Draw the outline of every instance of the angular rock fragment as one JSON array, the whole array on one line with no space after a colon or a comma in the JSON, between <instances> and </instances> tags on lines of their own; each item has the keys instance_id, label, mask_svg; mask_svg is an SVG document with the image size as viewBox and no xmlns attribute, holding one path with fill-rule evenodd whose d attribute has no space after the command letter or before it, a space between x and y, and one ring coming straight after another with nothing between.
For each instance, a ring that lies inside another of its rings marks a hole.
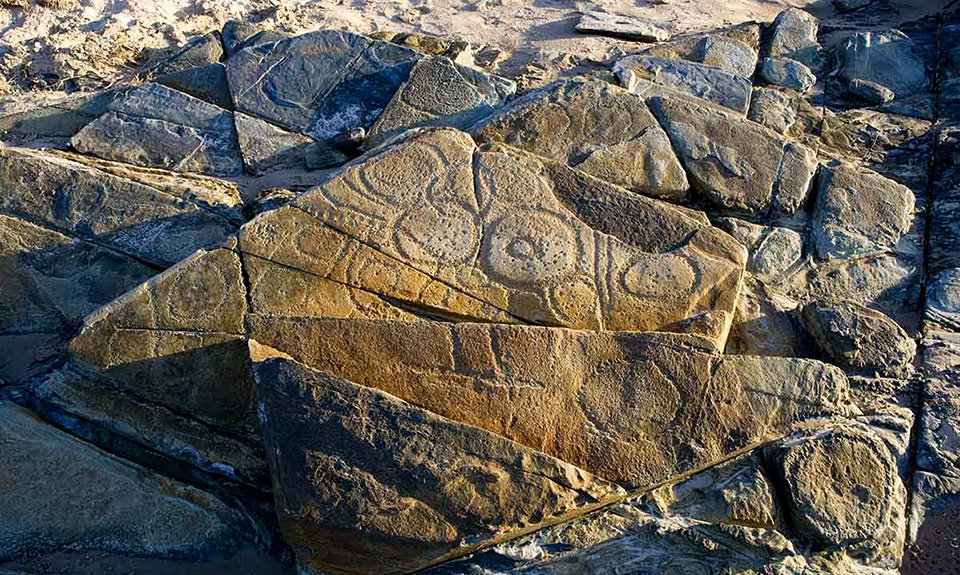
<instances>
[{"instance_id":1,"label":"angular rock fragment","mask_svg":"<svg viewBox=\"0 0 960 575\"><path fill-rule=\"evenodd\" d=\"M224 109L233 110L233 105L227 81L225 68L221 63L217 62L163 74L154 78L155 82L205 101Z\"/></svg>"},{"instance_id":2,"label":"angular rock fragment","mask_svg":"<svg viewBox=\"0 0 960 575\"><path fill-rule=\"evenodd\" d=\"M834 0L834 3L838 10L842 12L851 12L865 7L871 4L873 0Z\"/></svg>"},{"instance_id":3,"label":"angular rock fragment","mask_svg":"<svg viewBox=\"0 0 960 575\"><path fill-rule=\"evenodd\" d=\"M315 371L288 359L264 357L253 341L257 353L252 355L267 449L276 490L280 522L287 541L294 547L301 570L309 573L338 572L391 574L410 572L547 521L555 521L624 494L623 490L573 466L474 427L446 419L387 394Z\"/></svg>"},{"instance_id":4,"label":"angular rock fragment","mask_svg":"<svg viewBox=\"0 0 960 575\"><path fill-rule=\"evenodd\" d=\"M952 330L960 330L960 269L950 268L940 271L930 282L927 287L925 306L925 316L929 320Z\"/></svg>"},{"instance_id":5,"label":"angular rock fragment","mask_svg":"<svg viewBox=\"0 0 960 575\"><path fill-rule=\"evenodd\" d=\"M873 81L855 78L848 82L847 89L850 94L870 104L882 104L890 102L896 98L896 94L890 89Z\"/></svg>"},{"instance_id":6,"label":"angular rock fragment","mask_svg":"<svg viewBox=\"0 0 960 575\"><path fill-rule=\"evenodd\" d=\"M250 337L279 350L320 371L395 395L440 415L487 430L573 464L599 476L633 488L647 486L719 460L772 434L783 433L804 418L843 413L847 383L840 370L814 361L713 355L696 350L696 338L667 334L597 333L522 326L420 323L365 320L290 319L252 316L249 323Z\"/></svg>"},{"instance_id":7,"label":"angular rock fragment","mask_svg":"<svg viewBox=\"0 0 960 575\"><path fill-rule=\"evenodd\" d=\"M850 302L833 304L822 302L815 302L805 305L800 315L805 325L822 352L834 363L851 369L876 372L886 375L901 376L909 374L916 351L916 344L899 325L883 313Z\"/></svg>"},{"instance_id":8,"label":"angular rock fragment","mask_svg":"<svg viewBox=\"0 0 960 575\"><path fill-rule=\"evenodd\" d=\"M897 30L879 32L861 32L852 36L841 49L838 56L841 62L840 77L848 82L858 79L873 82L892 91L898 99L925 92L930 89L924 63L915 55L913 43L908 36Z\"/></svg>"},{"instance_id":9,"label":"angular rock fragment","mask_svg":"<svg viewBox=\"0 0 960 575\"><path fill-rule=\"evenodd\" d=\"M802 205L809 191L818 165L814 152L802 145L791 142L757 124L718 110L698 105L693 101L680 98L655 97L650 100L651 109L664 127L696 190L710 202L723 209L755 215L793 213Z\"/></svg>"},{"instance_id":10,"label":"angular rock fragment","mask_svg":"<svg viewBox=\"0 0 960 575\"><path fill-rule=\"evenodd\" d=\"M761 124L770 129L780 134L786 134L797 120L797 105L793 97L783 91L771 88L759 87L754 89L748 114L748 119Z\"/></svg>"},{"instance_id":11,"label":"angular rock fragment","mask_svg":"<svg viewBox=\"0 0 960 575\"><path fill-rule=\"evenodd\" d=\"M805 64L812 69L817 69L820 58L820 49L817 39L819 24L816 18L807 12L796 8L788 8L779 14L773 23L768 55L772 57L782 57L794 59Z\"/></svg>"},{"instance_id":12,"label":"angular rock fragment","mask_svg":"<svg viewBox=\"0 0 960 575\"><path fill-rule=\"evenodd\" d=\"M240 149L247 172L253 175L261 175L273 171L286 169L301 170L312 170L331 167L343 164L349 159L346 155L323 142L319 142L307 136L286 131L260 119L238 112L234 116Z\"/></svg>"},{"instance_id":13,"label":"angular rock fragment","mask_svg":"<svg viewBox=\"0 0 960 575\"><path fill-rule=\"evenodd\" d=\"M231 112L159 84L153 83L132 91L111 103L108 113L87 125L70 140L76 150L106 159L177 171L196 172L220 176L233 176L242 172L242 164Z\"/></svg>"},{"instance_id":14,"label":"angular rock fragment","mask_svg":"<svg viewBox=\"0 0 960 575\"><path fill-rule=\"evenodd\" d=\"M224 54L220 33L212 32L194 39L189 42L174 54L163 62L157 69L157 75L180 72L187 69L219 62Z\"/></svg>"},{"instance_id":15,"label":"angular rock fragment","mask_svg":"<svg viewBox=\"0 0 960 575\"><path fill-rule=\"evenodd\" d=\"M670 33L662 28L650 22L604 12L590 11L583 14L575 27L578 32L589 34L597 34L647 42L661 42L670 39Z\"/></svg>"},{"instance_id":16,"label":"angular rock fragment","mask_svg":"<svg viewBox=\"0 0 960 575\"><path fill-rule=\"evenodd\" d=\"M181 197L69 159L40 151L14 148L0 148L0 213L24 219L70 236L93 241L158 266L168 266L184 258L198 248L218 243L235 230L235 225L225 218ZM186 192L186 186L177 186L178 190Z\"/></svg>"},{"instance_id":17,"label":"angular rock fragment","mask_svg":"<svg viewBox=\"0 0 960 575\"><path fill-rule=\"evenodd\" d=\"M747 269L761 279L774 282L779 281L786 272L799 261L803 253L803 240L799 233L787 228L762 226L733 218L719 218L718 225L746 246L750 254Z\"/></svg>"},{"instance_id":18,"label":"angular rock fragment","mask_svg":"<svg viewBox=\"0 0 960 575\"><path fill-rule=\"evenodd\" d=\"M803 93L811 89L816 84L816 77L810 69L802 63L788 58L765 58L761 65L761 74L765 80L771 84Z\"/></svg>"},{"instance_id":19,"label":"angular rock fragment","mask_svg":"<svg viewBox=\"0 0 960 575\"><path fill-rule=\"evenodd\" d=\"M861 170L847 162L821 167L817 203L813 226L813 244L820 259L853 258L871 255L894 249L901 237L910 229L913 218L915 199L910 189L873 172Z\"/></svg>"},{"instance_id":20,"label":"angular rock fragment","mask_svg":"<svg viewBox=\"0 0 960 575\"><path fill-rule=\"evenodd\" d=\"M678 323L707 312L720 314L721 321L702 335L722 342L741 276L743 250L728 236L673 208L502 145L477 151L468 135L446 128L428 132L388 148L363 163L351 165L326 182L297 199L293 204L347 235L514 316L532 322L582 328L689 331ZM616 215L613 204L636 214L634 221ZM654 227L643 227L652 218L663 222ZM605 254L599 261L594 254Z\"/></svg>"},{"instance_id":21,"label":"angular rock fragment","mask_svg":"<svg viewBox=\"0 0 960 575\"><path fill-rule=\"evenodd\" d=\"M416 52L396 45L337 30L321 30L292 38L248 47L234 54L226 62L228 78L237 110L252 116L260 117L286 129L306 134L318 139L328 139L357 128L369 129L399 88L408 78L415 63L420 57Z\"/></svg>"},{"instance_id":22,"label":"angular rock fragment","mask_svg":"<svg viewBox=\"0 0 960 575\"><path fill-rule=\"evenodd\" d=\"M225 53L228 57L245 48L255 45L276 42L290 36L274 30L266 30L260 25L238 20L231 20L224 24L221 34Z\"/></svg>"},{"instance_id":23,"label":"angular rock fragment","mask_svg":"<svg viewBox=\"0 0 960 575\"><path fill-rule=\"evenodd\" d=\"M524 96L473 128L478 140L501 142L562 162L602 179L645 194L678 201L685 200L689 188L686 176L670 145L669 140L641 99L603 81L587 82L561 82Z\"/></svg>"},{"instance_id":24,"label":"angular rock fragment","mask_svg":"<svg viewBox=\"0 0 960 575\"><path fill-rule=\"evenodd\" d=\"M196 559L234 549L244 543L247 520L210 494L116 458L44 423L28 411L9 403L0 403L0 458L4 463L0 468L0 509L0 560L9 560L21 555L69 547L75 550L102 550L137 556L192 558Z\"/></svg>"},{"instance_id":25,"label":"angular rock fragment","mask_svg":"<svg viewBox=\"0 0 960 575\"><path fill-rule=\"evenodd\" d=\"M49 104L13 112L0 116L0 134L4 141L21 143L26 142L36 143L41 142L64 148L68 140L82 128L106 112L111 102L123 92L123 90L107 90L107 91L71 96Z\"/></svg>"},{"instance_id":26,"label":"angular rock fragment","mask_svg":"<svg viewBox=\"0 0 960 575\"><path fill-rule=\"evenodd\" d=\"M443 56L426 57L415 64L408 79L398 90L371 128L365 145L369 148L374 147L390 137L408 129L438 125L467 129L477 121L489 114L515 92L516 86L512 81L494 76L457 64Z\"/></svg>"},{"instance_id":27,"label":"angular rock fragment","mask_svg":"<svg viewBox=\"0 0 960 575\"><path fill-rule=\"evenodd\" d=\"M711 35L703 38L700 48L700 56L699 61L708 66L714 67L748 79L752 77L757 67L758 55L756 47L737 39L718 35Z\"/></svg>"},{"instance_id":28,"label":"angular rock fragment","mask_svg":"<svg viewBox=\"0 0 960 575\"><path fill-rule=\"evenodd\" d=\"M750 81L742 77L705 65L651 56L640 55L623 58L615 64L614 69L621 83L630 91L643 96L647 90L647 84L652 82L672 90L704 100L710 103L730 109L744 115L748 110L752 86Z\"/></svg>"},{"instance_id":29,"label":"angular rock fragment","mask_svg":"<svg viewBox=\"0 0 960 575\"><path fill-rule=\"evenodd\" d=\"M888 447L875 435L862 429L841 425L802 433L768 450L787 493L791 522L800 535L819 544L840 547L851 553L860 553L891 566L897 566L902 551L906 490L897 473L897 465Z\"/></svg>"}]
</instances>

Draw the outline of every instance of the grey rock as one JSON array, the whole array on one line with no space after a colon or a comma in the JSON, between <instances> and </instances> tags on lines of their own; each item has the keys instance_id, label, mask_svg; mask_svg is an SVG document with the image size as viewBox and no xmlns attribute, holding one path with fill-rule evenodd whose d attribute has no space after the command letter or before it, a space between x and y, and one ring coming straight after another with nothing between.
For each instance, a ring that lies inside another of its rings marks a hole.
<instances>
[{"instance_id":1,"label":"grey rock","mask_svg":"<svg viewBox=\"0 0 960 575\"><path fill-rule=\"evenodd\" d=\"M656 97L650 100L651 109L664 127L696 190L715 206L729 211L760 215L768 213L791 214L799 208L809 192L817 165L815 153L806 147L789 141L758 124L711 108L701 106L689 99Z\"/></svg>"},{"instance_id":2,"label":"grey rock","mask_svg":"<svg viewBox=\"0 0 960 575\"><path fill-rule=\"evenodd\" d=\"M615 86L600 81L582 82L565 81L557 83L519 98L473 128L478 140L501 142L562 162L597 177L644 194L680 201L686 198L689 188L686 175L672 148L667 136L642 100Z\"/></svg>"},{"instance_id":3,"label":"grey rock","mask_svg":"<svg viewBox=\"0 0 960 575\"><path fill-rule=\"evenodd\" d=\"M264 433L285 539L294 547L300 567L307 572L402 573L424 567L471 547L546 521L560 519L579 510L625 494L622 489L563 462L483 430L440 417L390 395L315 371L286 358L268 356L272 353L251 342Z\"/></svg>"},{"instance_id":4,"label":"grey rock","mask_svg":"<svg viewBox=\"0 0 960 575\"><path fill-rule=\"evenodd\" d=\"M286 169L301 170L312 170L336 166L348 162L348 157L324 142L319 142L301 134L288 132L265 121L236 111L234 117L240 148L247 173L261 175L273 171Z\"/></svg>"},{"instance_id":5,"label":"grey rock","mask_svg":"<svg viewBox=\"0 0 960 575\"><path fill-rule=\"evenodd\" d=\"M747 118L781 134L786 134L797 120L797 105L792 96L782 91L771 88L758 87L754 89Z\"/></svg>"},{"instance_id":6,"label":"grey rock","mask_svg":"<svg viewBox=\"0 0 960 575\"><path fill-rule=\"evenodd\" d=\"M960 518L960 479L941 476L919 470L914 477L912 503L910 511L909 544L905 555L901 572L905 575L924 575L944 570L944 566L956 565L960 557L960 535L957 531L957 523Z\"/></svg>"},{"instance_id":7,"label":"grey rock","mask_svg":"<svg viewBox=\"0 0 960 575\"><path fill-rule=\"evenodd\" d=\"M799 233L787 228L762 226L733 218L719 218L717 225L732 235L747 247L749 256L747 269L761 279L772 282L780 279L785 272L799 262L803 253L803 240Z\"/></svg>"},{"instance_id":8,"label":"grey rock","mask_svg":"<svg viewBox=\"0 0 960 575\"><path fill-rule=\"evenodd\" d=\"M937 273L932 279L928 285L925 304L925 315L928 320L952 330L960 330L960 268L948 268Z\"/></svg>"},{"instance_id":9,"label":"grey rock","mask_svg":"<svg viewBox=\"0 0 960 575\"><path fill-rule=\"evenodd\" d=\"M86 94L70 97L57 102L0 116L0 134L4 141L20 143L37 141L64 148L68 140L85 126L108 111L108 107L113 100L124 92L121 90L109 90L92 94Z\"/></svg>"},{"instance_id":10,"label":"grey rock","mask_svg":"<svg viewBox=\"0 0 960 575\"><path fill-rule=\"evenodd\" d=\"M5 464L0 469L0 507L5 511L0 517L0 560L9 560L21 555L69 547L75 550L103 550L137 556L199 558L231 550L244 542L247 525L245 518L208 493L164 477L114 457L44 423L27 410L5 402L0 404L0 455Z\"/></svg>"},{"instance_id":11,"label":"grey rock","mask_svg":"<svg viewBox=\"0 0 960 575\"><path fill-rule=\"evenodd\" d=\"M758 53L756 47L747 44L739 40L718 35L711 35L703 38L700 48L699 61L708 66L715 67L730 73L747 78L751 78L756 70L758 59Z\"/></svg>"},{"instance_id":12,"label":"grey rock","mask_svg":"<svg viewBox=\"0 0 960 575\"><path fill-rule=\"evenodd\" d=\"M229 219L188 199L150 185L115 175L103 170L56 155L40 151L0 147L0 213L22 218L71 237L89 240L161 267L172 265L199 248L220 243L237 228ZM194 188L180 184L179 189Z\"/></svg>"},{"instance_id":13,"label":"grey rock","mask_svg":"<svg viewBox=\"0 0 960 575\"><path fill-rule=\"evenodd\" d=\"M228 111L178 91L153 83L130 92L110 105L110 112L87 125L70 140L76 150L103 158L144 166L223 176L237 175L243 171L232 114Z\"/></svg>"},{"instance_id":14,"label":"grey rock","mask_svg":"<svg viewBox=\"0 0 960 575\"><path fill-rule=\"evenodd\" d=\"M318 139L326 139L357 128L369 129L400 87L407 80L415 62L422 57L410 49L345 32L333 30L323 30L275 42L251 46L238 52L226 61L227 75L237 110L269 121L288 130L300 132Z\"/></svg>"},{"instance_id":15,"label":"grey rock","mask_svg":"<svg viewBox=\"0 0 960 575\"><path fill-rule=\"evenodd\" d=\"M224 109L231 110L233 106L224 66L218 62L190 68L161 75L155 78L155 82L205 101Z\"/></svg>"},{"instance_id":16,"label":"grey rock","mask_svg":"<svg viewBox=\"0 0 960 575\"><path fill-rule=\"evenodd\" d=\"M908 188L873 172L856 168L853 164L838 163L820 168L818 198L813 227L813 242L818 257L822 259L863 257L894 249L900 239L909 229L912 223L915 200L913 192Z\"/></svg>"},{"instance_id":17,"label":"grey rock","mask_svg":"<svg viewBox=\"0 0 960 575\"><path fill-rule=\"evenodd\" d=\"M179 72L191 68L219 62L224 54L222 42L219 34L214 32L203 35L191 41L158 67L156 73L161 75Z\"/></svg>"},{"instance_id":18,"label":"grey rock","mask_svg":"<svg viewBox=\"0 0 960 575\"><path fill-rule=\"evenodd\" d=\"M768 53L770 57L782 57L789 58L802 62L812 69L818 69L820 60L820 47L817 40L819 24L816 18L808 12L795 8L788 8L780 13L773 23Z\"/></svg>"},{"instance_id":19,"label":"grey rock","mask_svg":"<svg viewBox=\"0 0 960 575\"><path fill-rule=\"evenodd\" d=\"M279 41L290 36L274 30L266 30L260 25L243 21L233 20L225 23L222 29L221 34L225 54L228 58L238 51L251 46Z\"/></svg>"},{"instance_id":20,"label":"grey rock","mask_svg":"<svg viewBox=\"0 0 960 575\"><path fill-rule=\"evenodd\" d=\"M834 4L840 12L850 12L858 10L871 4L874 0L834 0Z\"/></svg>"},{"instance_id":21,"label":"grey rock","mask_svg":"<svg viewBox=\"0 0 960 575\"><path fill-rule=\"evenodd\" d=\"M679 92L699 98L711 103L745 114L748 110L752 84L745 78L724 71L720 69L691 62L681 61L658 57L638 55L625 57L614 64L614 70L622 84L629 90L639 95L644 95L646 82L651 82Z\"/></svg>"},{"instance_id":22,"label":"grey rock","mask_svg":"<svg viewBox=\"0 0 960 575\"><path fill-rule=\"evenodd\" d=\"M909 374L916 351L916 344L898 324L881 312L852 303L837 303L813 302L804 306L800 315L805 325L824 355L834 363L851 369L879 373L892 376L904 376Z\"/></svg>"},{"instance_id":23,"label":"grey rock","mask_svg":"<svg viewBox=\"0 0 960 575\"><path fill-rule=\"evenodd\" d=\"M841 63L840 78L849 83L857 79L873 82L890 90L898 99L929 91L929 83L924 64L916 54L912 40L900 31L892 30L880 32L861 32L853 35L839 50L838 57Z\"/></svg>"},{"instance_id":24,"label":"grey rock","mask_svg":"<svg viewBox=\"0 0 960 575\"><path fill-rule=\"evenodd\" d=\"M647 42L661 42L669 39L671 34L666 30L650 22L598 11L590 11L583 14L576 26L576 31L587 34L597 34Z\"/></svg>"},{"instance_id":25,"label":"grey rock","mask_svg":"<svg viewBox=\"0 0 960 575\"><path fill-rule=\"evenodd\" d=\"M766 81L774 85L798 91L802 93L810 90L815 84L817 80L815 75L807 66L800 62L789 58L765 58L761 65L761 74Z\"/></svg>"},{"instance_id":26,"label":"grey rock","mask_svg":"<svg viewBox=\"0 0 960 575\"><path fill-rule=\"evenodd\" d=\"M936 331L927 334L922 341L922 359L921 370L926 379L924 387L918 426L917 453L916 464L918 468L938 475L960 479L960 335L949 332Z\"/></svg>"},{"instance_id":27,"label":"grey rock","mask_svg":"<svg viewBox=\"0 0 960 575\"><path fill-rule=\"evenodd\" d=\"M873 81L855 78L848 82L847 89L850 94L870 104L882 104L890 102L896 98L896 94L890 89Z\"/></svg>"},{"instance_id":28,"label":"grey rock","mask_svg":"<svg viewBox=\"0 0 960 575\"><path fill-rule=\"evenodd\" d=\"M409 78L397 91L390 102L369 131L366 144L368 148L375 146L391 136L412 128L440 125L466 129L492 112L516 91L516 85L512 81L457 64L442 55L423 58L414 66Z\"/></svg>"}]
</instances>

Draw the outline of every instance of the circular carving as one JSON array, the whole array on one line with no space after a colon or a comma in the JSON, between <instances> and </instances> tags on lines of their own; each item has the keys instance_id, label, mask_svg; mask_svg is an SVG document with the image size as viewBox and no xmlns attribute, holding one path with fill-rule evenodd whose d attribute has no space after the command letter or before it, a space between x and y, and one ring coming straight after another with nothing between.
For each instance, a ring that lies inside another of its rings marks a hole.
<instances>
[{"instance_id":1,"label":"circular carving","mask_svg":"<svg viewBox=\"0 0 960 575\"><path fill-rule=\"evenodd\" d=\"M551 285L564 278L573 270L579 252L573 229L556 215L544 212L522 211L505 216L492 224L484 245L484 271L503 283L515 287L525 287Z\"/></svg>"},{"instance_id":2,"label":"circular carving","mask_svg":"<svg viewBox=\"0 0 960 575\"><path fill-rule=\"evenodd\" d=\"M394 239L396 245L403 255L412 261L434 263L446 265L464 265L473 260L476 252L479 233L479 226L474 217L460 206L451 204L446 204L438 206L427 205L407 213L398 221Z\"/></svg>"},{"instance_id":3,"label":"circular carving","mask_svg":"<svg viewBox=\"0 0 960 575\"><path fill-rule=\"evenodd\" d=\"M643 299L663 298L674 299L685 297L689 291L696 285L697 273L687 258L679 254L665 254L663 255L644 256L635 261L624 270L621 278L623 287L626 292Z\"/></svg>"},{"instance_id":4,"label":"circular carving","mask_svg":"<svg viewBox=\"0 0 960 575\"><path fill-rule=\"evenodd\" d=\"M179 272L172 282L173 286L168 293L167 309L172 317L193 325L200 319L204 319L216 316L226 304L229 290L228 283L221 271L214 266L206 267L198 265L188 266Z\"/></svg>"}]
</instances>

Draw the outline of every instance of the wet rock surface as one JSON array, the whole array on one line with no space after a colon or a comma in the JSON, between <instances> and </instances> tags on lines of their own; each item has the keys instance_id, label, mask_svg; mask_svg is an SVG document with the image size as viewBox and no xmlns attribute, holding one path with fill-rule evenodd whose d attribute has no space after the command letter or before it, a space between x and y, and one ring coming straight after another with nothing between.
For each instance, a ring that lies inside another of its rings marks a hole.
<instances>
[{"instance_id":1,"label":"wet rock surface","mask_svg":"<svg viewBox=\"0 0 960 575\"><path fill-rule=\"evenodd\" d=\"M442 37L385 31L372 38L330 28L296 36L239 21L189 41L131 83L0 113L0 572L171 572L515 574L528 573L805 573L881 575L946 572L956 557L960 411L960 266L956 215L960 15L955 7L921 21L890 23L890 3L835 2L840 13L822 20L792 7L771 22L747 23L697 35L676 35L603 12L582 14L580 32L621 36L621 50L605 62L570 57L562 70L535 70L510 78L495 74L496 50Z\"/></svg>"}]
</instances>

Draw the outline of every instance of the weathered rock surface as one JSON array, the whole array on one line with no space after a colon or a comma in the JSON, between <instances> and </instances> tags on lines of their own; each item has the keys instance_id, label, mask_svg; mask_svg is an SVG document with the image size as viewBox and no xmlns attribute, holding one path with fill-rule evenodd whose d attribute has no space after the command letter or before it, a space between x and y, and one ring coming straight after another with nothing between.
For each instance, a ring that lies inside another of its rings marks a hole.
<instances>
[{"instance_id":1,"label":"weathered rock surface","mask_svg":"<svg viewBox=\"0 0 960 575\"><path fill-rule=\"evenodd\" d=\"M81 94L67 97L59 101L42 106L10 113L0 116L0 134L6 143L36 143L40 142L58 147L64 147L70 138L85 126L106 112L109 105L124 90L108 90L91 94Z\"/></svg>"},{"instance_id":2,"label":"weathered rock surface","mask_svg":"<svg viewBox=\"0 0 960 575\"><path fill-rule=\"evenodd\" d=\"M198 248L220 242L236 228L230 221L183 198L67 159L40 151L0 147L0 213L21 218L73 237L90 240L160 266L167 266L182 259Z\"/></svg>"},{"instance_id":3,"label":"weathered rock surface","mask_svg":"<svg viewBox=\"0 0 960 575\"><path fill-rule=\"evenodd\" d=\"M0 506L4 511L0 518L0 560L8 560L24 554L53 550L68 546L76 550L105 550L137 556L201 558L229 551L242 544L246 519L209 494L114 457L45 424L28 411L9 403L0 403L0 455L5 464L0 468Z\"/></svg>"},{"instance_id":4,"label":"weathered rock surface","mask_svg":"<svg viewBox=\"0 0 960 575\"><path fill-rule=\"evenodd\" d=\"M418 323L381 321L288 319L252 316L249 326L249 336L325 373L388 392L451 419L477 426L578 466L606 479L631 487L647 486L718 460L808 418L844 412L847 383L840 370L812 361L711 355L697 350L693 338L668 334L603 334L521 326Z\"/></svg>"},{"instance_id":5,"label":"weathered rock surface","mask_svg":"<svg viewBox=\"0 0 960 575\"><path fill-rule=\"evenodd\" d=\"M227 80L225 67L221 63L216 62L163 74L154 78L155 82L205 101L224 109L233 110L233 105Z\"/></svg>"},{"instance_id":6,"label":"weathered rock surface","mask_svg":"<svg viewBox=\"0 0 960 575\"><path fill-rule=\"evenodd\" d=\"M747 247L749 254L747 269L759 278L775 283L792 267L799 262L803 254L803 239L800 234L790 228L762 226L734 218L720 218L717 222L718 227L725 230Z\"/></svg>"},{"instance_id":7,"label":"weathered rock surface","mask_svg":"<svg viewBox=\"0 0 960 575\"><path fill-rule=\"evenodd\" d=\"M816 18L805 11L795 8L788 8L779 14L773 23L769 47L769 56L774 57L782 57L794 59L805 64L812 69L817 69L820 58L820 48L817 38L819 24Z\"/></svg>"},{"instance_id":8,"label":"weathered rock surface","mask_svg":"<svg viewBox=\"0 0 960 575\"><path fill-rule=\"evenodd\" d=\"M672 200L685 200L689 188L685 172L673 152L668 138L642 100L618 88L601 81L586 82L562 82L523 96L472 129L479 141L502 142L569 165L602 179L645 194Z\"/></svg>"},{"instance_id":9,"label":"weathered rock surface","mask_svg":"<svg viewBox=\"0 0 960 575\"><path fill-rule=\"evenodd\" d=\"M898 99L925 92L930 88L924 64L914 52L914 46L909 37L898 30L880 32L861 32L854 35L846 42L839 54L841 64L840 77L849 82L856 79L873 82L892 91Z\"/></svg>"},{"instance_id":10,"label":"weathered rock surface","mask_svg":"<svg viewBox=\"0 0 960 575\"><path fill-rule=\"evenodd\" d=\"M301 569L307 572L362 573L406 573L544 522L559 519L623 494L621 489L575 467L482 430L452 421L383 393L309 369L286 358L257 356L259 349L253 355L267 450L278 496L278 514L288 542L295 548Z\"/></svg>"},{"instance_id":11,"label":"weathered rock surface","mask_svg":"<svg viewBox=\"0 0 960 575\"><path fill-rule=\"evenodd\" d=\"M757 48L755 44L746 42L741 39L720 35L711 35L703 38L700 48L701 51L699 61L706 65L718 68L725 71L748 79L752 77L756 69L758 60Z\"/></svg>"},{"instance_id":12,"label":"weathered rock surface","mask_svg":"<svg viewBox=\"0 0 960 575\"><path fill-rule=\"evenodd\" d=\"M605 35L647 42L660 42L670 39L670 33L662 28L650 22L603 12L589 11L583 14L576 26L576 30L581 33Z\"/></svg>"},{"instance_id":13,"label":"weathered rock surface","mask_svg":"<svg viewBox=\"0 0 960 575\"><path fill-rule=\"evenodd\" d=\"M928 286L925 304L925 315L928 320L953 330L960 330L960 269L950 268L941 271L932 278Z\"/></svg>"},{"instance_id":14,"label":"weathered rock surface","mask_svg":"<svg viewBox=\"0 0 960 575\"><path fill-rule=\"evenodd\" d=\"M848 82L847 89L850 94L871 104L882 104L890 102L896 98L896 94L889 88L873 81L855 78Z\"/></svg>"},{"instance_id":15,"label":"weathered rock surface","mask_svg":"<svg viewBox=\"0 0 960 575\"><path fill-rule=\"evenodd\" d=\"M517 90L515 83L509 80L486 74L475 69L459 65L442 56L424 58L415 64L407 81L401 85L389 103L371 128L365 146L374 147L389 137L408 129L439 125L467 129L479 120L492 112Z\"/></svg>"},{"instance_id":16,"label":"weathered rock surface","mask_svg":"<svg viewBox=\"0 0 960 575\"><path fill-rule=\"evenodd\" d=\"M892 250L911 226L915 202L914 195L908 188L875 173L861 170L850 164L842 163L823 167L820 171L818 197L813 226L813 242L818 257L822 259L862 257Z\"/></svg>"},{"instance_id":17,"label":"weathered rock surface","mask_svg":"<svg viewBox=\"0 0 960 575\"><path fill-rule=\"evenodd\" d=\"M816 84L816 75L805 65L798 61L787 58L765 58L760 67L762 78L771 84L803 93L808 91Z\"/></svg>"},{"instance_id":18,"label":"weathered rock surface","mask_svg":"<svg viewBox=\"0 0 960 575\"><path fill-rule=\"evenodd\" d=\"M901 376L909 374L916 351L916 344L896 322L882 313L866 307L847 302L832 304L825 302L816 302L805 305L801 313L805 325L822 352L835 363L852 369L881 373L886 375Z\"/></svg>"},{"instance_id":19,"label":"weathered rock surface","mask_svg":"<svg viewBox=\"0 0 960 575\"><path fill-rule=\"evenodd\" d=\"M263 120L238 112L234 116L239 146L246 171L254 175L261 175L272 171L288 169L297 170L310 170L333 167L347 162L349 158L342 152L333 148L325 143L297 133L288 132Z\"/></svg>"},{"instance_id":20,"label":"weathered rock surface","mask_svg":"<svg viewBox=\"0 0 960 575\"><path fill-rule=\"evenodd\" d=\"M292 131L301 132L318 139L328 139L357 128L369 129L402 84L406 82L415 63L420 57L414 51L392 44L337 30L321 30L292 38L251 46L237 52L226 62L228 78L237 110L266 120Z\"/></svg>"},{"instance_id":21,"label":"weathered rock surface","mask_svg":"<svg viewBox=\"0 0 960 575\"><path fill-rule=\"evenodd\" d=\"M110 104L108 113L87 125L71 138L71 144L79 151L110 160L177 171L196 172L220 176L236 175L242 172L242 163L232 116L229 111L159 84L153 83L127 93Z\"/></svg>"},{"instance_id":22,"label":"weathered rock surface","mask_svg":"<svg viewBox=\"0 0 960 575\"><path fill-rule=\"evenodd\" d=\"M780 134L786 134L796 121L798 116L796 103L791 95L783 91L772 88L759 87L754 89L748 114L748 119L761 124L770 129Z\"/></svg>"},{"instance_id":23,"label":"weathered rock surface","mask_svg":"<svg viewBox=\"0 0 960 575\"><path fill-rule=\"evenodd\" d=\"M803 203L809 191L818 165L814 151L792 142L757 124L711 108L700 106L688 99L656 97L650 100L651 108L663 125L696 190L708 201L722 209L749 214L789 214L795 212Z\"/></svg>"},{"instance_id":24,"label":"weathered rock surface","mask_svg":"<svg viewBox=\"0 0 960 575\"><path fill-rule=\"evenodd\" d=\"M695 63L652 56L639 55L623 58L615 64L614 69L622 85L635 94L643 95L648 91L647 83L653 83L683 94L695 97L742 114L748 111L752 85L749 80L717 68Z\"/></svg>"}]
</instances>

